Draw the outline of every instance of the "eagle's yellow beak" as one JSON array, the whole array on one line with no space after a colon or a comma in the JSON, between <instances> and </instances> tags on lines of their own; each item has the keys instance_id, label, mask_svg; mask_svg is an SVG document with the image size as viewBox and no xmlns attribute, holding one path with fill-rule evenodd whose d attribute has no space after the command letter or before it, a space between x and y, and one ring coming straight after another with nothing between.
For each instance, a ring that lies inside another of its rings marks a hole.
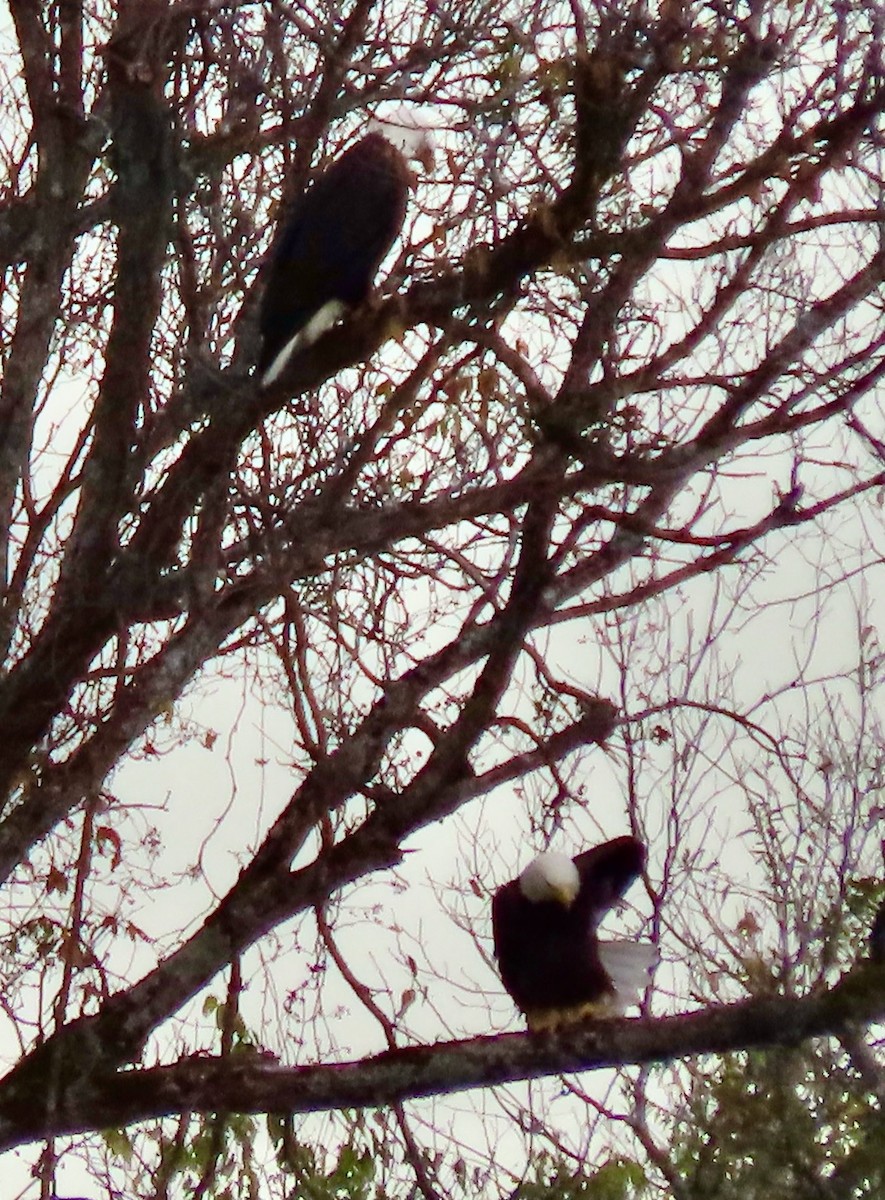
<instances>
[{"instance_id":1,"label":"eagle's yellow beak","mask_svg":"<svg viewBox=\"0 0 885 1200\"><path fill-rule=\"evenodd\" d=\"M553 897L566 908L570 908L576 897L576 892L571 888L567 886L556 886L552 888Z\"/></svg>"}]
</instances>

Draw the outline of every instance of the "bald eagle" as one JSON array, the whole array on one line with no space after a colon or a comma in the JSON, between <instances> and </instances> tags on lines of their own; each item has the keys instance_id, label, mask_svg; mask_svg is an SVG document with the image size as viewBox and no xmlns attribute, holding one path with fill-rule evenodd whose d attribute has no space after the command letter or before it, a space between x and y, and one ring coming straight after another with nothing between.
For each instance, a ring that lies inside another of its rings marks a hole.
<instances>
[{"instance_id":1,"label":"bald eagle","mask_svg":"<svg viewBox=\"0 0 885 1200\"><path fill-rule=\"evenodd\" d=\"M362 304L367 298L378 267L395 240L405 218L411 176L404 154L380 130L373 130L348 149L317 178L310 188L295 201L284 219L273 250L260 308L259 322L262 344L258 373L264 386L274 383L296 351L311 344L347 310ZM416 136L410 155L427 162L429 138L412 129Z\"/></svg>"},{"instance_id":2,"label":"bald eagle","mask_svg":"<svg viewBox=\"0 0 885 1200\"><path fill-rule=\"evenodd\" d=\"M641 872L645 862L645 848L634 838L626 835L579 854L575 859L555 852L540 854L519 876L496 891L492 904L494 947L504 985L534 1032L544 1030L588 1015L605 1016L621 1015L637 998L647 984L658 955L652 945L635 941L598 941L596 927Z\"/></svg>"}]
</instances>

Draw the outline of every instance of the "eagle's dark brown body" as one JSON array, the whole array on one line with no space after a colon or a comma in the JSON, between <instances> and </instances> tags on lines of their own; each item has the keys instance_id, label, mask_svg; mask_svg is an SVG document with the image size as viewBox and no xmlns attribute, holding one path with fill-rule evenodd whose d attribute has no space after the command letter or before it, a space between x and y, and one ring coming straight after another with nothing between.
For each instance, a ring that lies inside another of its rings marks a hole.
<instances>
[{"instance_id":1,"label":"eagle's dark brown body","mask_svg":"<svg viewBox=\"0 0 885 1200\"><path fill-rule=\"evenodd\" d=\"M580 887L570 903L562 898L529 899L524 893L521 877L502 886L493 897L492 914L495 953L505 987L534 1030L550 1027L598 1008L620 1011L624 1001L602 961L596 932L598 924L644 869L645 848L630 836L615 839L576 856L573 861L580 877ZM630 981L645 982L655 957L653 948L643 943L611 943L623 957ZM611 947L602 946L604 958Z\"/></svg>"},{"instance_id":2,"label":"eagle's dark brown body","mask_svg":"<svg viewBox=\"0 0 885 1200\"><path fill-rule=\"evenodd\" d=\"M323 171L308 190L292 204L274 248L261 304L259 321L262 340L259 372L263 382L273 382L297 348L315 339L345 309L354 308L366 300L380 264L403 225L409 192L410 173L403 154L378 131L366 135Z\"/></svg>"}]
</instances>

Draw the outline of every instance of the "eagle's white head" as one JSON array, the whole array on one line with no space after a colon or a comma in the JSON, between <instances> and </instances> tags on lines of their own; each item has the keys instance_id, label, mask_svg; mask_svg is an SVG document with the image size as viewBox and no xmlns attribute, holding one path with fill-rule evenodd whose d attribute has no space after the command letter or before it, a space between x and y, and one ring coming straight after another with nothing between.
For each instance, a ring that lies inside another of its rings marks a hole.
<instances>
[{"instance_id":1,"label":"eagle's white head","mask_svg":"<svg viewBox=\"0 0 885 1200\"><path fill-rule=\"evenodd\" d=\"M405 108L398 108L383 118L375 117L368 123L368 131L381 133L404 157L418 162L428 172L433 170L435 151L435 140L431 128L421 123L411 111Z\"/></svg>"},{"instance_id":2,"label":"eagle's white head","mask_svg":"<svg viewBox=\"0 0 885 1200\"><path fill-rule=\"evenodd\" d=\"M525 898L534 902L555 900L567 907L573 903L580 889L580 875L573 860L561 852L546 852L535 858L526 868L519 877L520 890Z\"/></svg>"}]
</instances>

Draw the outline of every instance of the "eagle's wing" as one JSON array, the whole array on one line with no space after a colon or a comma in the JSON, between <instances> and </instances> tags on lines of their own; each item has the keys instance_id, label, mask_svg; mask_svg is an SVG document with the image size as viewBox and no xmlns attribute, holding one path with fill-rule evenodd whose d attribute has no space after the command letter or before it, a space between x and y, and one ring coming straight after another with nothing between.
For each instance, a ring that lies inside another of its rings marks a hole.
<instances>
[{"instance_id":1,"label":"eagle's wing","mask_svg":"<svg viewBox=\"0 0 885 1200\"><path fill-rule=\"evenodd\" d=\"M631 836L623 836L595 847L576 856L574 860L581 877L581 887L576 904L593 929L606 913L623 895L631 884L641 873L645 864L645 849L639 841Z\"/></svg>"},{"instance_id":2,"label":"eagle's wing","mask_svg":"<svg viewBox=\"0 0 885 1200\"><path fill-rule=\"evenodd\" d=\"M597 960L608 977L612 989L608 1002L612 1014L621 1014L638 1001L641 993L649 983L651 974L658 959L657 949L648 943L622 940L604 942L595 938L595 929L607 912L622 896L644 868L646 856L644 846L632 836L624 836L605 843L579 855L574 860L581 876L581 889L576 903L589 931Z\"/></svg>"},{"instance_id":3,"label":"eagle's wing","mask_svg":"<svg viewBox=\"0 0 885 1200\"><path fill-rule=\"evenodd\" d=\"M515 931L518 927L511 918L518 920L518 912L520 905L518 888L513 881L499 888L495 893L492 900L492 926L494 953L499 960L514 949Z\"/></svg>"}]
</instances>

